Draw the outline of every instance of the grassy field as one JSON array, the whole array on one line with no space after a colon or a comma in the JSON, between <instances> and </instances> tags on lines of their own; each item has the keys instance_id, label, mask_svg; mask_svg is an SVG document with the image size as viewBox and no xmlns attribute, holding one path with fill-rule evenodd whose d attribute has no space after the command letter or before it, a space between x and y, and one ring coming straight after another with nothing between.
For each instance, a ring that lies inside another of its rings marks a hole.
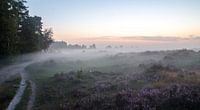
<instances>
[{"instance_id":1,"label":"grassy field","mask_svg":"<svg viewBox=\"0 0 200 110\"><path fill-rule=\"evenodd\" d=\"M187 50L180 50L175 51L148 52L140 53L120 54L89 60L70 61L62 59L62 63L59 59L53 59L46 61L37 63L30 65L26 68L38 86L38 90L36 100L35 109L39 110L50 109L88 110L128 110L133 109L138 110L142 109L177 110L196 110L200 109L199 102L200 104L200 96L199 92L200 88L200 70L199 63L200 53Z\"/></svg>"}]
</instances>

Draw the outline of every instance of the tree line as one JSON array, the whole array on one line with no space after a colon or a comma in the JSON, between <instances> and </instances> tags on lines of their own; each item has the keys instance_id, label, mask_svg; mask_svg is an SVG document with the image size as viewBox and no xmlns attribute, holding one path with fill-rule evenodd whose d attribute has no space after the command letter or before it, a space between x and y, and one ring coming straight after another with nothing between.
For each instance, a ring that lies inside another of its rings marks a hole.
<instances>
[{"instance_id":1,"label":"tree line","mask_svg":"<svg viewBox=\"0 0 200 110\"><path fill-rule=\"evenodd\" d=\"M9 56L21 54L33 52L47 49L49 46L53 41L52 37L53 35L52 29L43 29L42 26L42 18L38 16L30 16L29 14L28 7L25 6L26 1L24 0L0 0L0 58L6 57Z\"/></svg>"}]
</instances>

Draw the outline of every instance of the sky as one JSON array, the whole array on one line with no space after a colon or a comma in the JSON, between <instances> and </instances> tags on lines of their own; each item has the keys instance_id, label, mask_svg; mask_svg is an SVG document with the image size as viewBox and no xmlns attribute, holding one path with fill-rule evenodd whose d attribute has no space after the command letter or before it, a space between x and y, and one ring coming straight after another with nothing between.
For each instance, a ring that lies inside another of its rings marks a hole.
<instances>
[{"instance_id":1,"label":"sky","mask_svg":"<svg viewBox=\"0 0 200 110\"><path fill-rule=\"evenodd\" d=\"M87 39L105 38L107 36L115 38L123 37L148 36L150 37L155 36L179 37L200 36L200 0L27 0L26 5L29 7L30 15L34 16L35 15L43 17L43 24L45 28L53 28L55 40L62 40L74 42L75 41L83 41Z\"/></svg>"}]
</instances>

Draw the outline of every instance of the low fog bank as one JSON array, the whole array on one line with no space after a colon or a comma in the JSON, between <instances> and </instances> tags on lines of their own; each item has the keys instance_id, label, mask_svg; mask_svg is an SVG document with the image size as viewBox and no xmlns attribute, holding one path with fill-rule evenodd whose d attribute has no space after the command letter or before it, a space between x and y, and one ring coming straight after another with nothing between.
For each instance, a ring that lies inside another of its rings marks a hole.
<instances>
[{"instance_id":1,"label":"low fog bank","mask_svg":"<svg viewBox=\"0 0 200 110\"><path fill-rule=\"evenodd\" d=\"M69 61L73 61L82 60L82 61L95 59L103 57L109 56L126 53L141 53L145 52L166 51L181 50L184 48L168 49L157 49L153 48L149 49L141 48L134 49L136 48L128 48L124 47L122 48L112 48L106 49L102 48L92 49L58 49L49 51L45 51L28 54L22 55L14 58L17 63L22 62L32 61L37 62L43 61L51 59L68 59ZM200 50L199 48L192 48L194 49L187 48L187 50L193 50L197 52ZM185 47L184 49L186 49Z\"/></svg>"},{"instance_id":2,"label":"low fog bank","mask_svg":"<svg viewBox=\"0 0 200 110\"><path fill-rule=\"evenodd\" d=\"M195 42L194 39L190 40L180 40L174 39L176 40L171 40L160 42L161 40L160 41L155 43L155 39L151 39L147 42L143 44L135 42L136 43L125 43L127 44L119 43L115 43L95 44L89 45L69 44L63 41L61 42L54 42L53 46L55 43L56 44L56 48L52 46L47 50L45 51L22 55L15 57L9 58L13 61L10 61L16 63L31 62L40 62L48 60L73 61L84 61L97 59L101 58L115 55L125 53L139 53L153 51L169 51L185 49L193 50L197 52L200 50L198 42L200 42L198 38ZM5 60L1 60L1 65L4 65ZM67 48L66 49L67 45L68 46L74 49ZM127 39L130 40L130 39L131 38ZM147 40L146 37L145 40ZM157 58L159 58L158 55Z\"/></svg>"},{"instance_id":3,"label":"low fog bank","mask_svg":"<svg viewBox=\"0 0 200 110\"><path fill-rule=\"evenodd\" d=\"M152 101L154 106L160 105L160 101L169 107L163 106L168 108L176 102L178 107L182 107L182 102L188 102L188 97L193 99L197 97L191 94L190 90L194 89L198 95L199 89L195 90L200 83L198 79L200 76L200 51L196 52L192 50L183 49L179 50L151 51L140 52L128 51L121 51L113 49L93 49L75 50L63 49L58 51L47 53L42 57L40 56L34 58L39 59L43 59L43 61L29 65L26 69L31 75L34 80L38 82L39 86L39 97L45 98L44 102L37 102L40 106L42 110L44 105L48 105L46 109L54 107L60 108L60 103L64 105L63 108L68 109L64 107L75 108L72 110L80 110L79 108L83 108L82 110L96 109L97 110L104 110L107 104L109 108L118 109L119 102L126 107L132 107L129 109L147 109L140 105L142 104L150 108ZM198 105L199 101L198 99L195 103L192 99L191 103L185 104L188 105L194 103ZM46 96L52 97L52 101L49 101ZM150 99L155 99L156 96L156 103ZM174 100L169 105L165 104ZM136 105L140 104L136 107L131 105ZM174 99L178 97L178 100Z\"/></svg>"},{"instance_id":4,"label":"low fog bank","mask_svg":"<svg viewBox=\"0 0 200 110\"><path fill-rule=\"evenodd\" d=\"M29 67L38 68L43 68L45 70L52 71L52 73L62 72L79 71L87 71L91 72L94 71L98 71L108 73L116 73L135 74L145 70L153 65L158 65L169 66L173 68L176 68L183 69L187 67L189 68L198 69L198 64L200 57L200 52L196 52L192 50L183 49L179 50L175 50L155 51L133 52L134 51L121 51L113 49L105 50L98 49L80 50L81 49L75 50L63 49L61 50L57 50L54 52L36 53L32 60L33 65ZM35 71L37 70L32 70Z\"/></svg>"},{"instance_id":5,"label":"low fog bank","mask_svg":"<svg viewBox=\"0 0 200 110\"><path fill-rule=\"evenodd\" d=\"M146 47L141 48L137 47L133 48L135 47L130 48L128 47L125 47L121 48L105 48L87 49L57 49L52 51L52 50L44 52L40 52L35 54L31 54L31 56L32 57L29 57L30 55L25 55L25 57L31 58L34 60L37 61L41 61L51 59L56 59L58 58L63 59L61 58L67 59L72 61L81 60L90 60L108 56L111 56L119 54L128 53L139 53L148 52L171 51L181 50L183 49L196 51L196 52L200 51L200 49L198 48L165 48L161 49L160 47L158 48L153 48L155 47L149 48L144 48Z\"/></svg>"},{"instance_id":6,"label":"low fog bank","mask_svg":"<svg viewBox=\"0 0 200 110\"><path fill-rule=\"evenodd\" d=\"M158 98L156 103L152 103L155 105L160 105L160 101L166 102L169 98L174 100L174 97L179 96L185 100L185 93L187 97L194 96L190 99L194 99L196 96L191 95L188 91L197 87L189 86L184 87L184 84L196 85L200 84L198 79L200 76L200 51L196 52L192 50L183 49L179 50L148 51L140 52L135 52L134 50L122 48L124 49L111 49L113 48L105 49L60 49L50 50L45 52L37 53L23 57L32 58L33 63L24 68L25 69L38 86L37 91L37 97L36 104L39 110L55 108L53 109L67 109L71 108L74 110L80 110L79 108L83 108L82 110L88 110L92 109L101 110L105 110L104 105L108 105L108 108L118 109L118 103L126 103L128 104L122 106L129 107L133 104L132 102L139 100L139 104L146 104L143 100L151 99ZM177 87L178 92L170 85L181 85ZM173 102L182 102L182 99L176 100ZM150 107L152 100L149 100L148 107ZM190 88L185 92L185 88L189 87ZM180 89L184 94L184 95L180 94ZM139 98L134 96L144 96ZM156 92L151 93L154 89ZM138 104L136 101L133 105ZM61 104L65 106L60 107ZM175 95L171 94L171 93L175 93ZM178 106L182 107L182 104ZM135 109L133 106L131 109ZM199 90L195 92L198 93ZM128 102L131 100L131 103ZM173 95L173 97L169 96ZM99 105L97 109L97 105Z\"/></svg>"},{"instance_id":7,"label":"low fog bank","mask_svg":"<svg viewBox=\"0 0 200 110\"><path fill-rule=\"evenodd\" d=\"M143 51L142 50L138 51L134 49L130 48L122 47L124 48L104 48L98 49L100 48L92 49L60 49L50 50L23 55L15 57L11 59L11 63L6 63L2 60L0 64L0 68L6 67L6 65L10 65L10 67L15 67L20 68L20 65L22 65L21 68L27 68L23 65L29 66L27 65L41 64L40 66L53 71L58 70L57 72L64 71L68 72L71 71L95 71L120 73L136 73L144 70L151 65L157 64L161 64L167 66L178 68L193 67L198 68L199 65L195 65L199 63L200 56L200 52L198 48L191 50L186 49L166 50L165 49L161 50L155 50L147 49Z\"/></svg>"}]
</instances>

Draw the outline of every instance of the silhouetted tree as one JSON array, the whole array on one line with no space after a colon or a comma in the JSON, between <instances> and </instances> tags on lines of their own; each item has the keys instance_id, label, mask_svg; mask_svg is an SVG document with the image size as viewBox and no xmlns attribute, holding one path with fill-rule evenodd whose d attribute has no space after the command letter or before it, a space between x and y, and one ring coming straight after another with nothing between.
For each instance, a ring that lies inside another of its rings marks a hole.
<instances>
[{"instance_id":1,"label":"silhouetted tree","mask_svg":"<svg viewBox=\"0 0 200 110\"><path fill-rule=\"evenodd\" d=\"M18 53L17 44L19 42L18 35L17 37L18 30L20 26L20 21L21 23L23 17L24 19L26 15L27 17L27 12L28 12L25 6L24 5L25 1L23 0L0 0L0 55L1 57Z\"/></svg>"},{"instance_id":2,"label":"silhouetted tree","mask_svg":"<svg viewBox=\"0 0 200 110\"><path fill-rule=\"evenodd\" d=\"M41 45L41 49L46 50L50 45L53 41L52 36L53 36L53 32L51 28L49 29L45 29L43 33L42 39L41 42L42 40Z\"/></svg>"},{"instance_id":3,"label":"silhouetted tree","mask_svg":"<svg viewBox=\"0 0 200 110\"><path fill-rule=\"evenodd\" d=\"M48 47L52 41L52 37L53 33L51 29L49 29L42 31L42 26L41 17L35 16L33 17L29 16L27 8L24 4L27 2L23 0L0 0L0 58L8 56L22 53L26 53L40 50L48 48Z\"/></svg>"},{"instance_id":4,"label":"silhouetted tree","mask_svg":"<svg viewBox=\"0 0 200 110\"><path fill-rule=\"evenodd\" d=\"M96 45L94 44L93 44L88 47L91 49L96 49Z\"/></svg>"},{"instance_id":5,"label":"silhouetted tree","mask_svg":"<svg viewBox=\"0 0 200 110\"><path fill-rule=\"evenodd\" d=\"M22 53L26 53L39 50L41 49L40 45L42 41L43 34L42 33L42 26L41 17L33 16L35 17L29 17L22 22L21 32L19 33L20 37L20 42L19 44L20 48L20 52Z\"/></svg>"}]
</instances>

